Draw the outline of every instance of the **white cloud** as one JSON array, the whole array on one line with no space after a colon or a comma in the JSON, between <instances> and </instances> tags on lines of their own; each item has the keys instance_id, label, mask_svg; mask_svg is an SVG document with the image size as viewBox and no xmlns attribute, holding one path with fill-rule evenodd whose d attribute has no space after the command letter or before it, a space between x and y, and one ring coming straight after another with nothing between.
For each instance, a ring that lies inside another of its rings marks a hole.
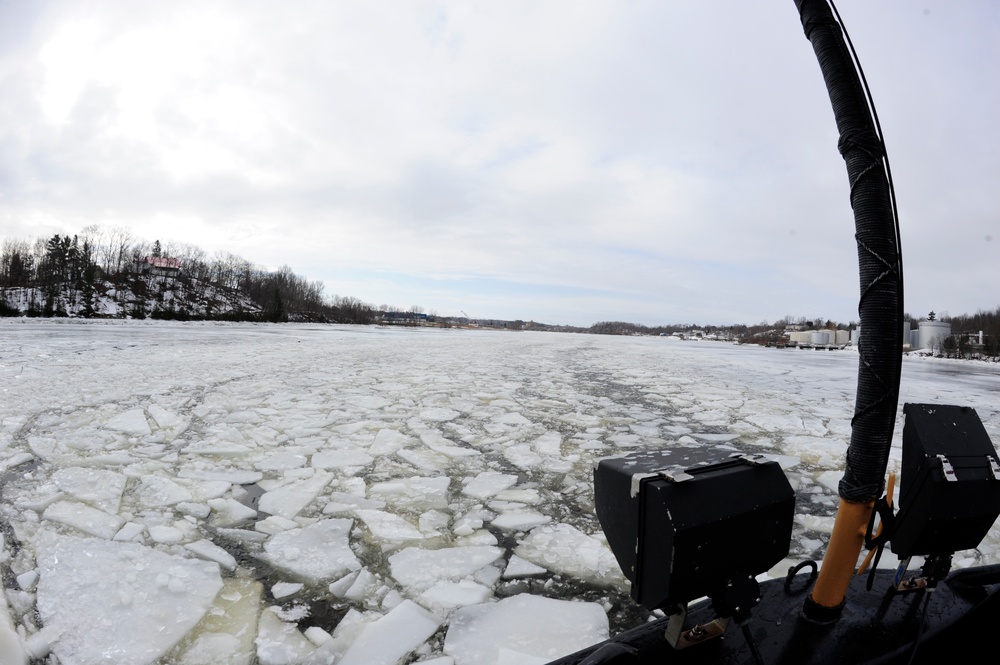
<instances>
[{"instance_id":1,"label":"white cloud","mask_svg":"<svg viewBox=\"0 0 1000 665\"><path fill-rule=\"evenodd\" d=\"M339 294L444 309L464 300L481 304L481 315L546 319L545 311L568 308L562 289L574 289L573 323L599 319L750 321L826 309L830 318L852 318L857 290L848 187L822 79L792 6L638 2L455 3L197 2L145 3L108 1L40 3L34 14L4 5L0 22L24 24L0 55L0 82L8 92L0 102L0 236L75 232L89 223L129 225L138 236L169 238L239 254L261 265L288 264ZM966 311L997 306L987 282L1000 245L993 184L997 179L997 91L989 84L1000 61L995 13L989 3L908 5L853 2L841 7L873 86L899 187L910 308Z\"/></svg>"}]
</instances>

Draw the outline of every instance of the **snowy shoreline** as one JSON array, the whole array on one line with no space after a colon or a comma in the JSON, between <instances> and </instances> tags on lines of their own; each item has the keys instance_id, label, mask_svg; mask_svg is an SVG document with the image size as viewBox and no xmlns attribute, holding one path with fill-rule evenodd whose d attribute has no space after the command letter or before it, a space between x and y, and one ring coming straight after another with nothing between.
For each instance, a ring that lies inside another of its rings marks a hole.
<instances>
[{"instance_id":1,"label":"snowy shoreline","mask_svg":"<svg viewBox=\"0 0 1000 665\"><path fill-rule=\"evenodd\" d=\"M39 657L49 649L64 663L91 663L114 651L126 662L172 663L387 662L414 657L438 664L546 662L641 620L593 515L591 469L596 460L651 446L725 446L769 454L780 460L797 490L797 519L790 560L820 556L836 501L835 489L850 433L857 359L853 354L806 354L724 345L666 345L655 338L315 325L33 320L0 320L0 459L4 548L1 555L13 648ZM1000 437L997 366L905 359L901 401L954 403L976 407L995 443ZM978 552L959 554L957 566L999 561L996 526ZM565 634L535 625L554 614L573 618ZM898 466L900 426L889 467ZM497 637L493 642L471 637L486 632Z\"/></svg>"}]
</instances>

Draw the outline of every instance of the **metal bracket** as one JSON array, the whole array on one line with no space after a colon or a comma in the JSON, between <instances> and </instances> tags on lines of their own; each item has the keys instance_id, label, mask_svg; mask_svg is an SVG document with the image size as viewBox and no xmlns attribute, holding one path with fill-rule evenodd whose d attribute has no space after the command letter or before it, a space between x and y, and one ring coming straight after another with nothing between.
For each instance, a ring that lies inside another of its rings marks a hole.
<instances>
[{"instance_id":1,"label":"metal bracket","mask_svg":"<svg viewBox=\"0 0 1000 665\"><path fill-rule=\"evenodd\" d=\"M900 581L894 588L898 592L904 592L915 591L928 588L928 581L925 577L913 576Z\"/></svg>"},{"instance_id":2,"label":"metal bracket","mask_svg":"<svg viewBox=\"0 0 1000 665\"><path fill-rule=\"evenodd\" d=\"M718 618L706 624L699 624L681 633L677 642L673 645L675 649L681 649L701 643L720 636L725 632L728 626L728 619L722 618Z\"/></svg>"},{"instance_id":3,"label":"metal bracket","mask_svg":"<svg viewBox=\"0 0 1000 665\"><path fill-rule=\"evenodd\" d=\"M678 466L668 468L658 471L657 475L671 483L677 483L691 480L695 477L690 474L682 467Z\"/></svg>"},{"instance_id":4,"label":"metal bracket","mask_svg":"<svg viewBox=\"0 0 1000 665\"><path fill-rule=\"evenodd\" d=\"M948 459L942 454L938 454L937 457L941 461L942 469L946 481L951 482L957 482L958 479L954 468Z\"/></svg>"},{"instance_id":5,"label":"metal bracket","mask_svg":"<svg viewBox=\"0 0 1000 665\"><path fill-rule=\"evenodd\" d=\"M907 569L910 563L912 557L908 557L901 561L894 579L893 588L898 592L902 592L917 591L928 587L928 580L924 577L913 575L904 578Z\"/></svg>"},{"instance_id":6,"label":"metal bracket","mask_svg":"<svg viewBox=\"0 0 1000 665\"><path fill-rule=\"evenodd\" d=\"M685 603L679 610L669 615L664 636L665 641L672 647L677 650L692 646L722 635L728 626L728 619L718 618L706 624L699 624L687 630L682 628L687 616L687 607Z\"/></svg>"},{"instance_id":7,"label":"metal bracket","mask_svg":"<svg viewBox=\"0 0 1000 665\"><path fill-rule=\"evenodd\" d=\"M734 453L729 457L736 458L743 462L753 466L760 466L769 462L769 461L763 454L755 453Z\"/></svg>"},{"instance_id":8,"label":"metal bracket","mask_svg":"<svg viewBox=\"0 0 1000 665\"><path fill-rule=\"evenodd\" d=\"M1000 465L995 457L987 455L989 462L993 478L1000 481Z\"/></svg>"}]
</instances>

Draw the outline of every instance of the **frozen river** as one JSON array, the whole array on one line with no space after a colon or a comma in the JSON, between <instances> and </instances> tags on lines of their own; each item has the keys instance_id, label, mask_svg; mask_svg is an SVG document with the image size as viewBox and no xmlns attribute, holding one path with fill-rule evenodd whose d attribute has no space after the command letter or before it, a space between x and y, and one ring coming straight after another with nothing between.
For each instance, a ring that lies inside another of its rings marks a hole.
<instances>
[{"instance_id":1,"label":"frozen river","mask_svg":"<svg viewBox=\"0 0 1000 665\"><path fill-rule=\"evenodd\" d=\"M418 660L436 665L543 663L640 622L646 615L632 606L625 583L593 514L592 468L595 460L651 447L719 445L776 456L798 492L791 560L820 557L837 502L836 489L850 432L858 359L855 353L771 349L659 339L545 333L324 326L0 320L0 488L6 609L0 599L0 661L38 660L51 653L62 663L390 663ZM1000 366L906 358L900 402L934 402L975 407L994 441L1000 441ZM959 566L1000 561L997 527L978 550L957 555ZM902 409L890 469L898 465Z\"/></svg>"}]
</instances>

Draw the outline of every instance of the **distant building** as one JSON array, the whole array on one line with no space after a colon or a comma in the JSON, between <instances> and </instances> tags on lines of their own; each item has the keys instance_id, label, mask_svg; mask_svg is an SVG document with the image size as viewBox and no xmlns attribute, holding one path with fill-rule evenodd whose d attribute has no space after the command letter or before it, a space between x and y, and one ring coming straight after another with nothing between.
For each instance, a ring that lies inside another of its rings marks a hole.
<instances>
[{"instance_id":1,"label":"distant building","mask_svg":"<svg viewBox=\"0 0 1000 665\"><path fill-rule=\"evenodd\" d=\"M150 256L146 256L135 261L136 270L139 274L150 275L174 276L181 272L182 265L180 260L175 258Z\"/></svg>"},{"instance_id":2,"label":"distant building","mask_svg":"<svg viewBox=\"0 0 1000 665\"><path fill-rule=\"evenodd\" d=\"M821 330L800 330L787 332L788 341L792 346L820 347L845 346L851 343L851 331L835 329L825 329Z\"/></svg>"},{"instance_id":3,"label":"distant building","mask_svg":"<svg viewBox=\"0 0 1000 665\"><path fill-rule=\"evenodd\" d=\"M409 312L391 311L382 312L382 323L392 325L407 325L411 326L424 325L428 322L429 315L425 313L408 311Z\"/></svg>"}]
</instances>

